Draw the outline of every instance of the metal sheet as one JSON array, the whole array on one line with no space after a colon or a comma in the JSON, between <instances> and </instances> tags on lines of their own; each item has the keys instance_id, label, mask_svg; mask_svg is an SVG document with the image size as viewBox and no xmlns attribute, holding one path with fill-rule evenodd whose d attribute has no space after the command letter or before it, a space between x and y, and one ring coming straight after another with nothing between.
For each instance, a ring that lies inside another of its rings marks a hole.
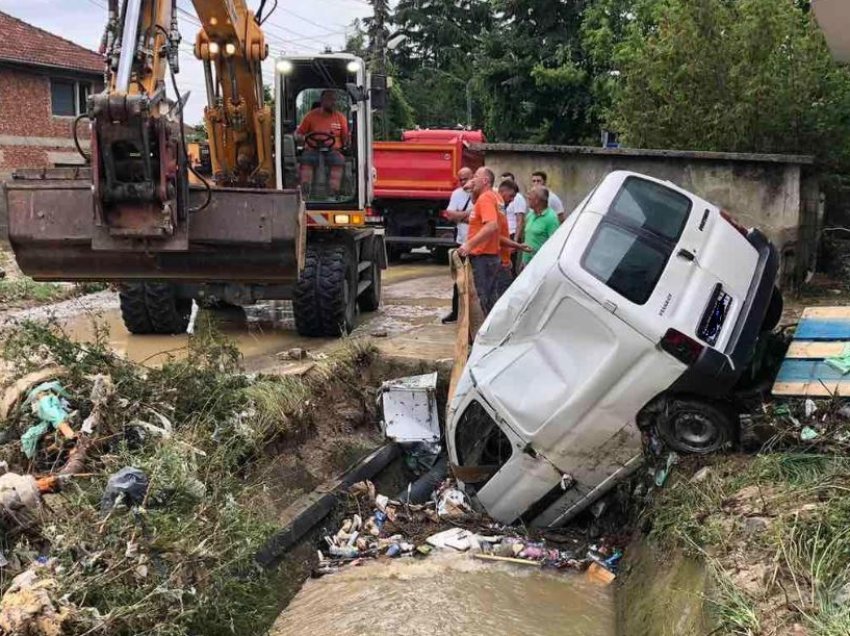
<instances>
[{"instance_id":1,"label":"metal sheet","mask_svg":"<svg viewBox=\"0 0 850 636\"><path fill-rule=\"evenodd\" d=\"M412 442L432 442L440 440L440 430L436 396L437 372L431 374L402 378L385 382L382 387L382 399L384 415L384 432L387 437L401 443Z\"/></svg>"}]
</instances>

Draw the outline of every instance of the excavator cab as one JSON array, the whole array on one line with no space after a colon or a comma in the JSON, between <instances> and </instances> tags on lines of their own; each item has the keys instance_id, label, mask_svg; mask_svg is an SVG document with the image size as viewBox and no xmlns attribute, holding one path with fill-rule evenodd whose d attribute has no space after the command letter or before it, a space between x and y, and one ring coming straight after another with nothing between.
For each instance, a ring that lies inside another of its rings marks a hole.
<instances>
[{"instance_id":1,"label":"excavator cab","mask_svg":"<svg viewBox=\"0 0 850 636\"><path fill-rule=\"evenodd\" d=\"M281 152L277 155L282 188L300 188L308 210L347 211L364 210L370 197L372 162L371 142L372 136L372 93L369 89L371 79L362 60L350 54L339 53L305 57L285 57L277 61L276 104L276 119Z\"/></svg>"}]
</instances>

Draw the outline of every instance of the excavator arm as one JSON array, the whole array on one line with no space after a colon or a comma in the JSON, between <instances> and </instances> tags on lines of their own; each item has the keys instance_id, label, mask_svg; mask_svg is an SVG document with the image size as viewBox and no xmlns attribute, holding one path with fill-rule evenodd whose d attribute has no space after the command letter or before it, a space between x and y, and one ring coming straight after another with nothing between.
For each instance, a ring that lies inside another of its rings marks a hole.
<instances>
[{"instance_id":1,"label":"excavator arm","mask_svg":"<svg viewBox=\"0 0 850 636\"><path fill-rule=\"evenodd\" d=\"M158 239L176 249L186 248L186 232L180 231L189 213L187 172L190 168L186 155L182 122L182 103L174 104L165 99L168 74L176 91L180 37L176 18L177 0L110 0L108 25L101 45L107 57L107 80L105 92L91 97L88 114L92 122L92 160L96 223L107 231L101 242L108 245L116 238ZM204 64L207 92L205 120L209 141L215 185L264 188L273 185L271 111L264 103L261 64L269 52L259 22L244 0L192 0L202 26L195 43L195 54Z\"/></svg>"}]
</instances>

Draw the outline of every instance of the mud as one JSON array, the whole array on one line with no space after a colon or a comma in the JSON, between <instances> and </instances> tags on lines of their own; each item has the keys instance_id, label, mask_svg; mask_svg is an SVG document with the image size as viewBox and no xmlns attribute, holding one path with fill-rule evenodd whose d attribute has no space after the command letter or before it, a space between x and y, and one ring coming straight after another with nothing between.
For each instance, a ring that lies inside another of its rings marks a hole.
<instances>
[{"instance_id":1,"label":"mud","mask_svg":"<svg viewBox=\"0 0 850 636\"><path fill-rule=\"evenodd\" d=\"M546 636L610 636L615 634L612 589L588 583L582 575L529 570L522 567L478 562L465 555L436 554L426 559L373 562L307 583L269 632L273 636L307 633L317 636L397 636L430 636L435 633L460 634L467 636L505 636L519 634Z\"/></svg>"}]
</instances>

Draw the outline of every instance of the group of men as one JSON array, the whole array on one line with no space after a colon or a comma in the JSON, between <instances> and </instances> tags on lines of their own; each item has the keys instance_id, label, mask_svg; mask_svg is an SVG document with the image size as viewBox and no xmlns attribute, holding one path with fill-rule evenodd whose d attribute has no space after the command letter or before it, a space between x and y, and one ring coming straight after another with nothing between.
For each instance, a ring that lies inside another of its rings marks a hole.
<instances>
[{"instance_id":1,"label":"group of men","mask_svg":"<svg viewBox=\"0 0 850 636\"><path fill-rule=\"evenodd\" d=\"M526 197L521 192L513 173L502 173L497 188L495 174L488 168L482 167L474 172L468 168L462 168L458 174L459 187L452 194L445 216L457 224L458 254L470 258L475 287L483 313L487 315L515 278L555 232L565 217L564 206L560 199L546 187L547 175L541 171L533 172L531 179L532 186ZM451 313L442 319L445 324L458 319L458 290L455 286Z\"/></svg>"}]
</instances>

